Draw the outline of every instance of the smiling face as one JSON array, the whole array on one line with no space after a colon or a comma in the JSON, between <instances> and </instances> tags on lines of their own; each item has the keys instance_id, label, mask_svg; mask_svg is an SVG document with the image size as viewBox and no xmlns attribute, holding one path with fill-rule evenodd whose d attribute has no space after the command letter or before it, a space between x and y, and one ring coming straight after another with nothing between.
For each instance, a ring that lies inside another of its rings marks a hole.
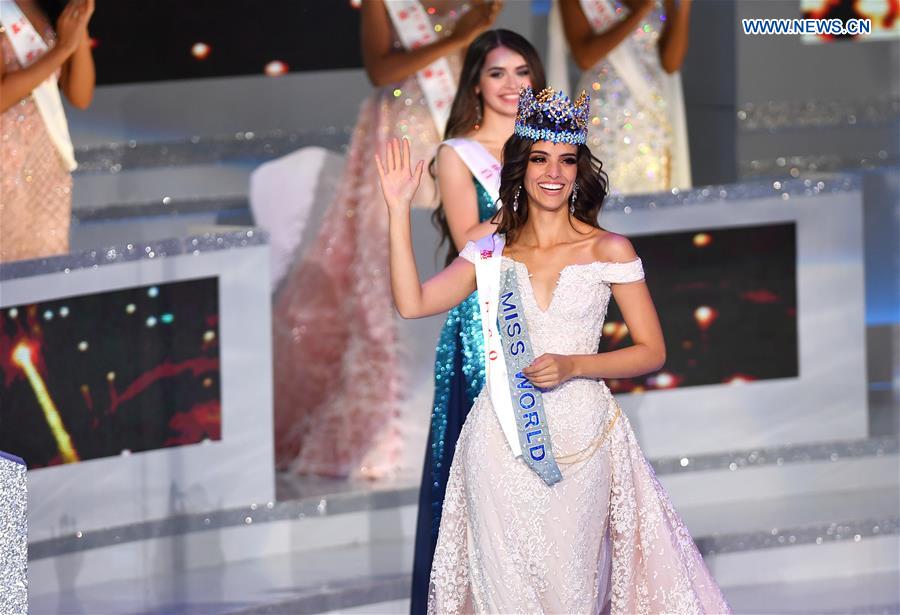
<instances>
[{"instance_id":1,"label":"smiling face","mask_svg":"<svg viewBox=\"0 0 900 615\"><path fill-rule=\"evenodd\" d=\"M523 184L529 199L529 205L551 211L568 206L568 200L577 177L577 145L539 141L531 146Z\"/></svg>"},{"instance_id":2,"label":"smiling face","mask_svg":"<svg viewBox=\"0 0 900 615\"><path fill-rule=\"evenodd\" d=\"M480 76L477 92L481 95L485 110L490 109L501 115L508 116L516 116L520 89L524 85L531 85L531 71L525 58L518 53L506 47L501 46L490 51L487 55Z\"/></svg>"}]
</instances>

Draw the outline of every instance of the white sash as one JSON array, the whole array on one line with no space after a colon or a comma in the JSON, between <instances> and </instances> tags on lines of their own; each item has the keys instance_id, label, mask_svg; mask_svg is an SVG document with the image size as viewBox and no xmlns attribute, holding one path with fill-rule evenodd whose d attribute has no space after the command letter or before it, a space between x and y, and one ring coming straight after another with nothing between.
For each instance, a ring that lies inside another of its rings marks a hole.
<instances>
[{"instance_id":1,"label":"white sash","mask_svg":"<svg viewBox=\"0 0 900 615\"><path fill-rule=\"evenodd\" d=\"M440 58L417 72L417 79L425 97L438 133L443 135L457 88L457 84L446 58ZM409 51L436 41L438 37L433 28L427 13L419 0L387 0L385 4L395 29L404 47Z\"/></svg>"},{"instance_id":2,"label":"white sash","mask_svg":"<svg viewBox=\"0 0 900 615\"><path fill-rule=\"evenodd\" d=\"M508 383L508 377L497 320L500 291L502 254L505 243L503 236L494 234L483 238L476 242L480 255L475 264L476 279L485 349L486 386L495 413L512 452L516 457L521 456L522 450L517 429L517 422Z\"/></svg>"},{"instance_id":3,"label":"white sash","mask_svg":"<svg viewBox=\"0 0 900 615\"><path fill-rule=\"evenodd\" d=\"M672 132L671 170L670 187L688 188L692 186L685 113L680 73L671 74L663 73L663 91L659 93L666 98L667 106L667 116ZM630 36L607 54L606 58L637 100L648 110L653 111L657 109L656 102L653 97L653 88L644 75ZM581 5L595 33L603 33L619 20L614 8L609 0L580 0Z\"/></svg>"},{"instance_id":4,"label":"white sash","mask_svg":"<svg viewBox=\"0 0 900 615\"><path fill-rule=\"evenodd\" d=\"M77 167L65 113L59 91L56 74L49 77L31 92L37 108L45 124L49 137L58 150L67 169L71 172ZM20 65L24 68L30 65L48 51L48 47L34 27L13 0L0 0L0 22L3 26Z\"/></svg>"},{"instance_id":5,"label":"white sash","mask_svg":"<svg viewBox=\"0 0 900 615\"><path fill-rule=\"evenodd\" d=\"M444 141L441 145L447 145L453 148L480 184L490 196L496 208L500 207L500 197L499 193L500 183L500 174L502 166L484 146L478 142L468 138L455 138Z\"/></svg>"}]
</instances>

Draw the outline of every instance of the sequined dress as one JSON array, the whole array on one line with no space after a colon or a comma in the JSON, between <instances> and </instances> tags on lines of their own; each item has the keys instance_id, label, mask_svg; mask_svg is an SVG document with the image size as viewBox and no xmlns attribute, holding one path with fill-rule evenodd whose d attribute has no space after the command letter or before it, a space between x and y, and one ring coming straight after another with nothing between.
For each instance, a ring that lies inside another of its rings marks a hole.
<instances>
[{"instance_id":1,"label":"sequined dress","mask_svg":"<svg viewBox=\"0 0 900 615\"><path fill-rule=\"evenodd\" d=\"M48 132L31 94L16 103L0 115L0 262L44 257L68 252L71 214L71 196L72 178ZM0 41L3 53L4 70L8 74L22 69L7 35L1 34ZM51 27L46 25L40 32L50 49L57 39Z\"/></svg>"},{"instance_id":2,"label":"sequined dress","mask_svg":"<svg viewBox=\"0 0 900 615\"><path fill-rule=\"evenodd\" d=\"M305 253L296 257L274 299L273 318L275 448L277 468L298 473L338 477L354 475L380 476L391 472L400 462L404 438L399 408L404 381L404 364L399 352L397 318L390 291L389 274L387 213L373 159L393 137L406 136L411 142L413 159L431 160L441 140L415 76L378 90L363 102L351 140L344 173L333 202L329 204L318 233ZM465 6L463 2L423 1L435 29L448 36ZM434 206L433 187L426 173L415 206ZM448 57L452 69L458 73L459 57Z\"/></svg>"},{"instance_id":3,"label":"sequined dress","mask_svg":"<svg viewBox=\"0 0 900 615\"><path fill-rule=\"evenodd\" d=\"M457 440L467 415L485 382L484 347L477 293L473 293L449 313L440 335L436 351L435 368L435 392L420 491L414 557L411 613L418 614L426 611L429 579L434 551L437 540L444 495ZM497 212L491 197L475 178L480 222L487 220Z\"/></svg>"},{"instance_id":4,"label":"sequined dress","mask_svg":"<svg viewBox=\"0 0 900 615\"><path fill-rule=\"evenodd\" d=\"M650 89L651 102L645 104L632 94L626 83L607 59L603 58L594 66L583 73L576 91L586 90L591 95L591 109L588 144L594 155L600 159L609 177L611 192L615 194L645 193L665 190L671 187L672 128L667 112L667 103L663 81L665 73L659 58L658 41L664 20L661 1L657 1L655 9L647 14L640 27L631 35L630 42ZM627 10L618 6L616 13L621 20L627 16Z\"/></svg>"},{"instance_id":5,"label":"sequined dress","mask_svg":"<svg viewBox=\"0 0 900 615\"><path fill-rule=\"evenodd\" d=\"M542 395L556 458L582 451L606 434L597 450L570 465L561 465L563 480L550 488L520 460L512 456L486 392L482 389L461 432L450 473L429 589L428 613L612 613L620 615L668 613L728 613L729 608L687 531L638 446L627 418L621 414L603 380L573 379ZM543 309L537 304L525 265L504 257L501 269L515 269L535 357L543 353L578 354L596 352L613 284L644 279L640 259L629 263L596 263L568 266L561 273L549 306ZM473 262L480 256L476 244L469 243L461 255Z\"/></svg>"}]
</instances>

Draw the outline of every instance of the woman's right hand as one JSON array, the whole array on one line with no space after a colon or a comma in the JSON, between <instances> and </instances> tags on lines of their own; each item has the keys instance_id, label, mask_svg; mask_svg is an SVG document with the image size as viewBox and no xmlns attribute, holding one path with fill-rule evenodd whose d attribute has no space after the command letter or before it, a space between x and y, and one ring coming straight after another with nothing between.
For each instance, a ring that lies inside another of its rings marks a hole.
<instances>
[{"instance_id":1,"label":"woman's right hand","mask_svg":"<svg viewBox=\"0 0 900 615\"><path fill-rule=\"evenodd\" d=\"M460 17L453 29L452 36L458 38L467 46L479 35L492 27L497 16L502 9L503 0L495 0L488 2L483 0L475 3L468 11Z\"/></svg>"},{"instance_id":2,"label":"woman's right hand","mask_svg":"<svg viewBox=\"0 0 900 615\"><path fill-rule=\"evenodd\" d=\"M391 214L408 212L414 196L419 186L424 167L424 161L420 160L413 171L411 167L411 160L410 141L406 138L401 141L395 138L388 144L383 160L377 153L375 159L383 194Z\"/></svg>"},{"instance_id":3,"label":"woman's right hand","mask_svg":"<svg viewBox=\"0 0 900 615\"><path fill-rule=\"evenodd\" d=\"M94 5L94 0L70 0L58 18L56 29L58 40L58 45L69 53L73 53L87 36L87 25L93 13Z\"/></svg>"}]
</instances>

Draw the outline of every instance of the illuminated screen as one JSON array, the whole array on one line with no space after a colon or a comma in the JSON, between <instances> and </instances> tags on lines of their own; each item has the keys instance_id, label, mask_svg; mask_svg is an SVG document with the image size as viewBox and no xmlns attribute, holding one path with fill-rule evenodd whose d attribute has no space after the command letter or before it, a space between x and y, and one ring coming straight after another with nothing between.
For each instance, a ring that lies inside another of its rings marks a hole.
<instances>
[{"instance_id":1,"label":"illuminated screen","mask_svg":"<svg viewBox=\"0 0 900 615\"><path fill-rule=\"evenodd\" d=\"M900 0L800 0L802 18L807 19L838 19L845 23L850 19L869 19L871 23L871 33L855 35L830 35L804 34L802 40L806 43L815 43L839 40L851 40L868 41L888 39L900 39Z\"/></svg>"},{"instance_id":2,"label":"illuminated screen","mask_svg":"<svg viewBox=\"0 0 900 615\"><path fill-rule=\"evenodd\" d=\"M782 224L638 236L631 239L644 264L648 285L658 312L667 344L667 361L662 371L638 378L606 380L613 392L624 392L798 377L797 291L796 286L796 228L794 223ZM611 302L604 328L600 351L610 351L633 343L615 302Z\"/></svg>"},{"instance_id":3,"label":"illuminated screen","mask_svg":"<svg viewBox=\"0 0 900 615\"><path fill-rule=\"evenodd\" d=\"M209 278L133 288L0 309L0 449L24 458L29 469L221 439L221 408L218 315L218 278Z\"/></svg>"}]
</instances>

